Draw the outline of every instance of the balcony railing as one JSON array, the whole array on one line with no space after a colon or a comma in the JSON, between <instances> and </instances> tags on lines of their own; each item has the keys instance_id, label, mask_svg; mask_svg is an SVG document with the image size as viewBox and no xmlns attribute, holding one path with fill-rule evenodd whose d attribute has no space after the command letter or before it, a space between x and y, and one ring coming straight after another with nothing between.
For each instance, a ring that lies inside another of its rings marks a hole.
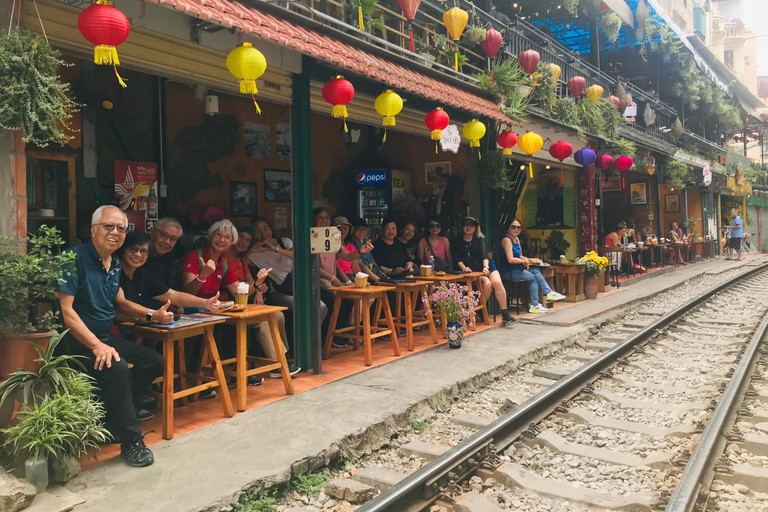
<instances>
[{"instance_id":1,"label":"balcony railing","mask_svg":"<svg viewBox=\"0 0 768 512\"><path fill-rule=\"evenodd\" d=\"M726 37L737 37L742 36L749 33L749 31L742 22L733 22L731 23L725 23L724 29Z\"/></svg>"}]
</instances>

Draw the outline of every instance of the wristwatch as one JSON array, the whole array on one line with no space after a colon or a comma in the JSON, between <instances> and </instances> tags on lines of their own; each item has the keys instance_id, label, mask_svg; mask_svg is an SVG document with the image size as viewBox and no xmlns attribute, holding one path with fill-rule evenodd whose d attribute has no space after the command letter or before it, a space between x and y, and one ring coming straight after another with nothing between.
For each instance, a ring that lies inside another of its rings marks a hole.
<instances>
[{"instance_id":1,"label":"wristwatch","mask_svg":"<svg viewBox=\"0 0 768 512\"><path fill-rule=\"evenodd\" d=\"M154 310L151 310L151 309L146 313L145 317L146 321L151 321L153 320L153 316Z\"/></svg>"}]
</instances>

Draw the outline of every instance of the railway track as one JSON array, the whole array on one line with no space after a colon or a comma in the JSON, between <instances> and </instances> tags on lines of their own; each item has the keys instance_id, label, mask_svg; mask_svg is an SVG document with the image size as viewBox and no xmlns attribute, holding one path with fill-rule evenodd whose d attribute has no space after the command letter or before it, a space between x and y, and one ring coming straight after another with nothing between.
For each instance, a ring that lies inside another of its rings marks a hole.
<instances>
[{"instance_id":1,"label":"railway track","mask_svg":"<svg viewBox=\"0 0 768 512\"><path fill-rule=\"evenodd\" d=\"M465 414L461 408L441 421L446 433L439 443L423 441L416 434L387 453L382 453L352 476L352 482L378 489L382 493L356 510L360 512L406 512L424 510L444 512L492 512L496 510L558 511L603 510L693 510L696 505L712 510L768 510L768 458L768 382L755 380L751 388L752 369L765 361L760 352L768 321L762 321L768 306L768 265L762 265L728 280L671 311L640 309L636 317L616 327L612 333L559 356L551 365L536 368L508 393L497 394L481 414ZM736 481L749 472L755 487ZM717 508L744 502L753 508ZM387 464L388 459L400 459L399 464ZM752 401L740 406L743 395Z\"/></svg>"}]
</instances>

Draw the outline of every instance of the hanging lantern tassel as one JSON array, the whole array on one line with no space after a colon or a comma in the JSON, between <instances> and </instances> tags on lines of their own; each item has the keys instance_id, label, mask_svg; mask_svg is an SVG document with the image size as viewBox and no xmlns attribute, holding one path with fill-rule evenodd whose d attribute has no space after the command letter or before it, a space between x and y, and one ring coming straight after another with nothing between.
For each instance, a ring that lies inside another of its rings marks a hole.
<instances>
[{"instance_id":1,"label":"hanging lantern tassel","mask_svg":"<svg viewBox=\"0 0 768 512\"><path fill-rule=\"evenodd\" d=\"M492 62L491 66L490 83L493 84L494 84L494 69L493 64Z\"/></svg>"},{"instance_id":2,"label":"hanging lantern tassel","mask_svg":"<svg viewBox=\"0 0 768 512\"><path fill-rule=\"evenodd\" d=\"M120 64L116 47L108 45L99 45L94 48L94 63L98 65L113 65L113 69L119 83L124 89L127 85L118 73L116 66Z\"/></svg>"},{"instance_id":3,"label":"hanging lantern tassel","mask_svg":"<svg viewBox=\"0 0 768 512\"><path fill-rule=\"evenodd\" d=\"M374 106L378 114L382 116L382 124L384 127L384 135L382 139L382 146L386 142L387 136L387 127L392 126L396 126L396 120L395 116L400 113L403 107L403 102L401 97L391 90L387 90L376 98Z\"/></svg>"},{"instance_id":4,"label":"hanging lantern tassel","mask_svg":"<svg viewBox=\"0 0 768 512\"><path fill-rule=\"evenodd\" d=\"M625 187L625 182L623 174L622 177L622 191Z\"/></svg>"},{"instance_id":5,"label":"hanging lantern tassel","mask_svg":"<svg viewBox=\"0 0 768 512\"><path fill-rule=\"evenodd\" d=\"M112 65L119 84L124 88L128 86L118 73L117 68L120 64L116 47L124 42L130 33L130 23L124 14L113 6L113 2L106 0L96 0L78 15L78 29L85 38L94 45L94 63L98 65Z\"/></svg>"},{"instance_id":6,"label":"hanging lantern tassel","mask_svg":"<svg viewBox=\"0 0 768 512\"><path fill-rule=\"evenodd\" d=\"M601 172L601 184L604 184L605 182L605 173L603 172Z\"/></svg>"},{"instance_id":7,"label":"hanging lantern tassel","mask_svg":"<svg viewBox=\"0 0 768 512\"><path fill-rule=\"evenodd\" d=\"M411 53L415 53L415 48L413 32L412 27L412 22L410 19L408 23L409 28L410 48Z\"/></svg>"},{"instance_id":8,"label":"hanging lantern tassel","mask_svg":"<svg viewBox=\"0 0 768 512\"><path fill-rule=\"evenodd\" d=\"M560 184L562 187L563 183L563 172L564 171L560 170Z\"/></svg>"},{"instance_id":9,"label":"hanging lantern tassel","mask_svg":"<svg viewBox=\"0 0 768 512\"><path fill-rule=\"evenodd\" d=\"M258 92L255 80L251 79L246 79L244 78L240 80L240 92L246 94L251 94L252 98L254 104L258 114L262 113L258 104L254 96L259 93Z\"/></svg>"},{"instance_id":10,"label":"hanging lantern tassel","mask_svg":"<svg viewBox=\"0 0 768 512\"><path fill-rule=\"evenodd\" d=\"M533 176L532 163L533 162L529 161L529 176L532 180L534 176L534 174Z\"/></svg>"},{"instance_id":11,"label":"hanging lantern tassel","mask_svg":"<svg viewBox=\"0 0 768 512\"><path fill-rule=\"evenodd\" d=\"M348 113L346 105L334 105L332 111L332 116L335 118L342 118L345 132L348 133L348 129L346 119L348 117Z\"/></svg>"},{"instance_id":12,"label":"hanging lantern tassel","mask_svg":"<svg viewBox=\"0 0 768 512\"><path fill-rule=\"evenodd\" d=\"M458 57L458 50L456 50L455 53L455 71L459 72Z\"/></svg>"},{"instance_id":13,"label":"hanging lantern tassel","mask_svg":"<svg viewBox=\"0 0 768 512\"><path fill-rule=\"evenodd\" d=\"M359 26L361 31L365 30L364 22L364 18L363 14L362 5L359 5L358 11L359 17Z\"/></svg>"}]
</instances>

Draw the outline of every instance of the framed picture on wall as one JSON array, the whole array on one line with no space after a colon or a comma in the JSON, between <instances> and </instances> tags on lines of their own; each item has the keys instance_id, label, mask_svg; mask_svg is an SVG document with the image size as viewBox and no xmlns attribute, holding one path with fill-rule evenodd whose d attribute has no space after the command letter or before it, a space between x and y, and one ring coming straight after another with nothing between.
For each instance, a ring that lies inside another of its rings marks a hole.
<instances>
[{"instance_id":1,"label":"framed picture on wall","mask_svg":"<svg viewBox=\"0 0 768 512\"><path fill-rule=\"evenodd\" d=\"M680 212L680 194L669 194L665 196L665 211L668 213L673 213Z\"/></svg>"},{"instance_id":2,"label":"framed picture on wall","mask_svg":"<svg viewBox=\"0 0 768 512\"><path fill-rule=\"evenodd\" d=\"M633 183L630 185L631 201L631 205L643 205L647 204L646 183Z\"/></svg>"},{"instance_id":3,"label":"framed picture on wall","mask_svg":"<svg viewBox=\"0 0 768 512\"><path fill-rule=\"evenodd\" d=\"M615 176L606 176L602 184L602 188L603 192L622 191L621 181L621 177Z\"/></svg>"},{"instance_id":4,"label":"framed picture on wall","mask_svg":"<svg viewBox=\"0 0 768 512\"><path fill-rule=\"evenodd\" d=\"M230 184L230 193L231 217L248 217L258 215L257 206L257 183L233 181Z\"/></svg>"},{"instance_id":5,"label":"framed picture on wall","mask_svg":"<svg viewBox=\"0 0 768 512\"><path fill-rule=\"evenodd\" d=\"M265 169L264 174L264 194L266 202L283 202L287 203L291 202L292 188L292 175L290 171L270 169Z\"/></svg>"},{"instance_id":6,"label":"framed picture on wall","mask_svg":"<svg viewBox=\"0 0 768 512\"><path fill-rule=\"evenodd\" d=\"M451 175L451 162L433 162L431 163L425 163L425 180L426 184L433 184L440 179L444 180Z\"/></svg>"}]
</instances>

